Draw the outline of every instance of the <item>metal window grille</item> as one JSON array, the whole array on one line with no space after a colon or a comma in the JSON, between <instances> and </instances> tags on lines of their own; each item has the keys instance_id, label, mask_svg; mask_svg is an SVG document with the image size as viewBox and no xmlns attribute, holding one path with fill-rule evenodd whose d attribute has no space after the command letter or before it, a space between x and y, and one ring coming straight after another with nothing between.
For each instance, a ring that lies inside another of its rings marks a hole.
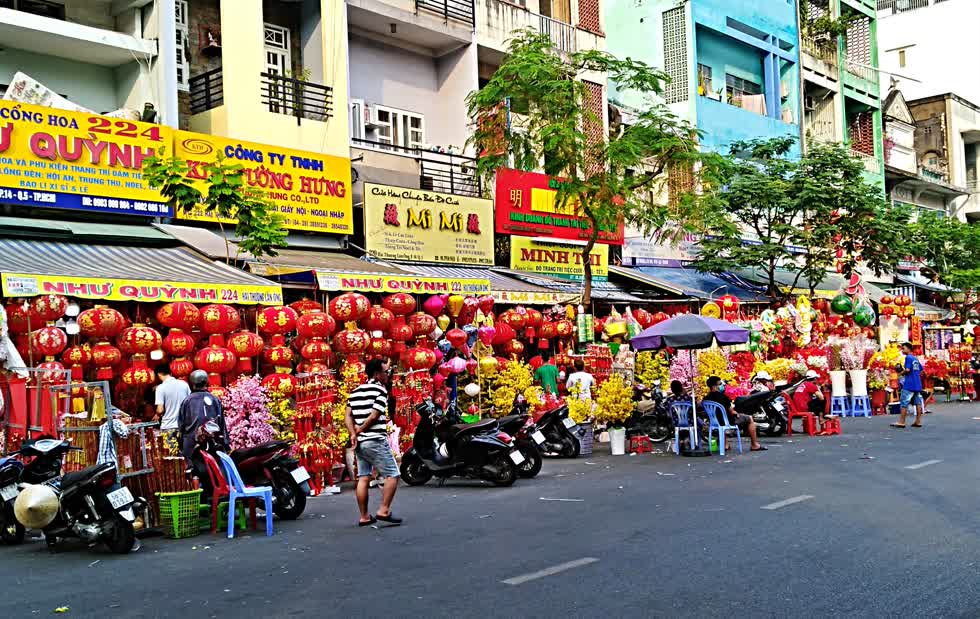
<instances>
[{"instance_id":1,"label":"metal window grille","mask_svg":"<svg viewBox=\"0 0 980 619\"><path fill-rule=\"evenodd\" d=\"M189 86L190 68L186 50L188 42L188 5L186 0L175 0L176 36L176 50L177 80L178 88L182 90L188 90Z\"/></svg>"},{"instance_id":2,"label":"metal window grille","mask_svg":"<svg viewBox=\"0 0 980 619\"><path fill-rule=\"evenodd\" d=\"M664 59L665 71L672 81L667 85L664 95L667 104L688 101L687 56L686 25L685 7L681 6L662 13Z\"/></svg>"},{"instance_id":3,"label":"metal window grille","mask_svg":"<svg viewBox=\"0 0 980 619\"><path fill-rule=\"evenodd\" d=\"M726 73L726 83L727 95L729 103L734 103L740 101L743 96L750 95L758 95L763 94L761 85Z\"/></svg>"}]
</instances>

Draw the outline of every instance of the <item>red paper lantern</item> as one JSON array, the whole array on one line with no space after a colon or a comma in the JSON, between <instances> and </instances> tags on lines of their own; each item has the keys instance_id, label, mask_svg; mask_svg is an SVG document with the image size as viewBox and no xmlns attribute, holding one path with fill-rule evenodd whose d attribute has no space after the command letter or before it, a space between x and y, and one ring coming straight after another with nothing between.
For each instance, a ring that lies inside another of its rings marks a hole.
<instances>
[{"instance_id":1,"label":"red paper lantern","mask_svg":"<svg viewBox=\"0 0 980 619\"><path fill-rule=\"evenodd\" d=\"M454 348L459 348L468 340L466 332L458 328L454 328L445 333L445 337Z\"/></svg>"},{"instance_id":2,"label":"red paper lantern","mask_svg":"<svg viewBox=\"0 0 980 619\"><path fill-rule=\"evenodd\" d=\"M57 294L46 294L34 298L31 302L31 307L41 320L49 322L55 321L62 317L67 309L68 303L66 298Z\"/></svg>"},{"instance_id":3,"label":"red paper lantern","mask_svg":"<svg viewBox=\"0 0 980 619\"><path fill-rule=\"evenodd\" d=\"M647 328L652 325L652 314L646 310L641 308L633 312L633 316L642 329Z\"/></svg>"},{"instance_id":4,"label":"red paper lantern","mask_svg":"<svg viewBox=\"0 0 980 619\"><path fill-rule=\"evenodd\" d=\"M133 355L140 354L147 355L152 351L160 349L162 344L162 339L160 334L157 330L142 324L138 324L123 331L118 340L118 344L121 351L128 355Z\"/></svg>"},{"instance_id":5,"label":"red paper lantern","mask_svg":"<svg viewBox=\"0 0 980 619\"><path fill-rule=\"evenodd\" d=\"M168 303L160 307L156 314L157 321L163 326L173 329L181 329L185 331L190 331L195 328L200 318L200 311L193 303L181 301L177 302Z\"/></svg>"},{"instance_id":6,"label":"red paper lantern","mask_svg":"<svg viewBox=\"0 0 980 619\"><path fill-rule=\"evenodd\" d=\"M288 306L300 315L302 315L314 311L323 311L323 305L315 300L305 298L292 303Z\"/></svg>"},{"instance_id":7,"label":"red paper lantern","mask_svg":"<svg viewBox=\"0 0 980 619\"><path fill-rule=\"evenodd\" d=\"M252 358L258 355L262 350L264 346L264 341L258 334L248 331L240 331L231 335L228 339L228 349L232 351L238 358L237 371L243 374L249 374L253 371Z\"/></svg>"},{"instance_id":8,"label":"red paper lantern","mask_svg":"<svg viewBox=\"0 0 980 619\"><path fill-rule=\"evenodd\" d=\"M882 316L888 317L892 316L895 312L895 307L891 305L881 305L880 308L880 312Z\"/></svg>"},{"instance_id":9,"label":"red paper lantern","mask_svg":"<svg viewBox=\"0 0 980 619\"><path fill-rule=\"evenodd\" d=\"M336 297L329 302L329 314L339 322L346 322L357 321L365 317L369 312L371 305L369 300L365 296L358 293L349 292Z\"/></svg>"},{"instance_id":10,"label":"red paper lantern","mask_svg":"<svg viewBox=\"0 0 980 619\"><path fill-rule=\"evenodd\" d=\"M41 375L42 381L50 383L64 383L64 366L59 361L46 361L37 365L37 369L42 370Z\"/></svg>"},{"instance_id":11,"label":"red paper lantern","mask_svg":"<svg viewBox=\"0 0 980 619\"><path fill-rule=\"evenodd\" d=\"M408 325L416 338L423 337L433 332L437 327L437 322L435 318L423 312L415 312L408 319Z\"/></svg>"},{"instance_id":12,"label":"red paper lantern","mask_svg":"<svg viewBox=\"0 0 980 619\"><path fill-rule=\"evenodd\" d=\"M405 293L397 293L387 296L383 301L383 306L393 312L394 316L405 316L415 311L416 307L416 301L412 295Z\"/></svg>"},{"instance_id":13,"label":"red paper lantern","mask_svg":"<svg viewBox=\"0 0 980 619\"><path fill-rule=\"evenodd\" d=\"M82 311L77 320L81 334L85 336L105 340L114 337L120 333L126 325L126 320L121 313L111 308L100 306Z\"/></svg>"},{"instance_id":14,"label":"red paper lantern","mask_svg":"<svg viewBox=\"0 0 980 619\"><path fill-rule=\"evenodd\" d=\"M888 295L886 295L881 297L879 304L884 305L888 305L892 303L893 301L892 297ZM814 305L816 304L815 302Z\"/></svg>"},{"instance_id":15,"label":"red paper lantern","mask_svg":"<svg viewBox=\"0 0 980 619\"><path fill-rule=\"evenodd\" d=\"M404 359L405 365L409 368L415 370L427 370L433 367L436 362L436 354L430 349L422 347L414 347L405 352Z\"/></svg>"},{"instance_id":16,"label":"red paper lantern","mask_svg":"<svg viewBox=\"0 0 980 619\"><path fill-rule=\"evenodd\" d=\"M506 354L510 356L519 356L523 355L525 348L523 343L515 339L513 339L504 344L503 349Z\"/></svg>"},{"instance_id":17,"label":"red paper lantern","mask_svg":"<svg viewBox=\"0 0 980 619\"><path fill-rule=\"evenodd\" d=\"M195 356L195 365L209 374L209 384L216 386L220 386L221 382L221 375L231 372L236 367L237 359L233 352L224 347L219 346L212 342L209 346L198 351Z\"/></svg>"},{"instance_id":18,"label":"red paper lantern","mask_svg":"<svg viewBox=\"0 0 980 619\"><path fill-rule=\"evenodd\" d=\"M527 317L526 313L519 312L515 310L509 310L500 315L499 320L512 328L516 331L522 330L527 324Z\"/></svg>"},{"instance_id":19,"label":"red paper lantern","mask_svg":"<svg viewBox=\"0 0 980 619\"><path fill-rule=\"evenodd\" d=\"M547 339L552 339L557 336L557 327L556 323L549 321L543 322L538 331L539 338Z\"/></svg>"},{"instance_id":20,"label":"red paper lantern","mask_svg":"<svg viewBox=\"0 0 980 619\"><path fill-rule=\"evenodd\" d=\"M33 332L31 336L31 344L34 350L48 358L47 360L51 361L64 350L68 342L67 336L61 329L51 326L47 326Z\"/></svg>"},{"instance_id":21,"label":"red paper lantern","mask_svg":"<svg viewBox=\"0 0 980 619\"><path fill-rule=\"evenodd\" d=\"M288 397L295 393L297 385L297 380L293 375L282 373L277 373L263 377L262 384L268 392L277 394Z\"/></svg>"},{"instance_id":22,"label":"red paper lantern","mask_svg":"<svg viewBox=\"0 0 980 619\"><path fill-rule=\"evenodd\" d=\"M164 351L169 355L173 357L180 357L188 355L192 352L195 346L195 341L193 337L179 328L171 328L166 337L164 337L161 344Z\"/></svg>"},{"instance_id":23,"label":"red paper lantern","mask_svg":"<svg viewBox=\"0 0 980 619\"><path fill-rule=\"evenodd\" d=\"M181 358L172 359L169 364L173 376L179 378L186 378L194 369L193 361L185 357L179 357Z\"/></svg>"},{"instance_id":24,"label":"red paper lantern","mask_svg":"<svg viewBox=\"0 0 980 619\"><path fill-rule=\"evenodd\" d=\"M65 349L61 356L61 361L71 369L73 380L82 380L84 367L92 362L92 356L90 350L83 346L72 346Z\"/></svg>"},{"instance_id":25,"label":"red paper lantern","mask_svg":"<svg viewBox=\"0 0 980 619\"><path fill-rule=\"evenodd\" d=\"M575 329L573 324L567 320L560 320L557 324L557 335L560 337L567 337L572 335Z\"/></svg>"},{"instance_id":26,"label":"red paper lantern","mask_svg":"<svg viewBox=\"0 0 980 619\"><path fill-rule=\"evenodd\" d=\"M543 323L543 314L539 311L529 307L526 311L526 317L527 327L536 329L540 327Z\"/></svg>"},{"instance_id":27,"label":"red paper lantern","mask_svg":"<svg viewBox=\"0 0 980 619\"><path fill-rule=\"evenodd\" d=\"M320 310L314 310L304 314L297 319L296 328L300 336L307 338L328 338L336 331L337 324L332 316Z\"/></svg>"},{"instance_id":28,"label":"red paper lantern","mask_svg":"<svg viewBox=\"0 0 980 619\"><path fill-rule=\"evenodd\" d=\"M256 316L256 325L259 331L264 334L284 334L293 331L296 327L298 316L296 310L290 307L284 306L264 307Z\"/></svg>"},{"instance_id":29,"label":"red paper lantern","mask_svg":"<svg viewBox=\"0 0 980 619\"><path fill-rule=\"evenodd\" d=\"M379 357L386 357L391 355L392 345L390 341L382 337L383 338L372 338L367 349L367 353L372 356Z\"/></svg>"},{"instance_id":30,"label":"red paper lantern","mask_svg":"<svg viewBox=\"0 0 980 619\"><path fill-rule=\"evenodd\" d=\"M266 348L262 352L263 361L277 368L290 368L294 355L292 349L285 345L284 337L280 334L272 336L271 346Z\"/></svg>"},{"instance_id":31,"label":"red paper lantern","mask_svg":"<svg viewBox=\"0 0 980 619\"><path fill-rule=\"evenodd\" d=\"M155 377L154 373L147 365L146 359L141 355L135 355L133 365L125 370L122 374L121 379L124 384L131 387L144 387L154 382Z\"/></svg>"},{"instance_id":32,"label":"red paper lantern","mask_svg":"<svg viewBox=\"0 0 980 619\"><path fill-rule=\"evenodd\" d=\"M507 342L516 338L516 332L511 326L502 322L495 325L496 331L492 341L493 345L499 346L504 344Z\"/></svg>"},{"instance_id":33,"label":"red paper lantern","mask_svg":"<svg viewBox=\"0 0 980 619\"><path fill-rule=\"evenodd\" d=\"M96 377L101 380L112 378L113 372L113 367L119 364L122 359L122 354L120 350L107 342L100 342L91 348L92 362L97 368Z\"/></svg>"},{"instance_id":34,"label":"red paper lantern","mask_svg":"<svg viewBox=\"0 0 980 619\"><path fill-rule=\"evenodd\" d=\"M414 335L413 329L406 324L403 319L397 319L390 329L390 336L393 341L398 342L406 342L411 340Z\"/></svg>"},{"instance_id":35,"label":"red paper lantern","mask_svg":"<svg viewBox=\"0 0 980 619\"><path fill-rule=\"evenodd\" d=\"M44 322L34 309L32 305L18 302L11 302L4 307L7 315L8 329L10 334L15 335L28 333L30 329L35 329L42 325Z\"/></svg>"},{"instance_id":36,"label":"red paper lantern","mask_svg":"<svg viewBox=\"0 0 980 619\"><path fill-rule=\"evenodd\" d=\"M490 314L494 307L494 300L493 296L487 295L478 298L479 309L485 313L483 314Z\"/></svg>"},{"instance_id":37,"label":"red paper lantern","mask_svg":"<svg viewBox=\"0 0 980 619\"><path fill-rule=\"evenodd\" d=\"M312 361L318 361L322 362L329 358L332 353L330 346L324 339L313 339L303 346L301 350L301 355L306 359Z\"/></svg>"},{"instance_id":38,"label":"red paper lantern","mask_svg":"<svg viewBox=\"0 0 980 619\"><path fill-rule=\"evenodd\" d=\"M355 328L347 328L335 335L333 340L334 346L337 350L345 354L356 354L364 352L368 347L371 338L365 331Z\"/></svg>"},{"instance_id":39,"label":"red paper lantern","mask_svg":"<svg viewBox=\"0 0 980 619\"><path fill-rule=\"evenodd\" d=\"M369 331L374 332L386 332L394 319L394 315L392 311L382 306L375 305L370 308L367 316L362 322L362 326Z\"/></svg>"},{"instance_id":40,"label":"red paper lantern","mask_svg":"<svg viewBox=\"0 0 980 619\"><path fill-rule=\"evenodd\" d=\"M666 313L661 311L653 314L652 319L652 325L658 324L669 319L669 317Z\"/></svg>"},{"instance_id":41,"label":"red paper lantern","mask_svg":"<svg viewBox=\"0 0 980 619\"><path fill-rule=\"evenodd\" d=\"M230 305L218 304L205 305L201 310L198 325L201 331L206 334L227 334L239 328L241 321L238 311Z\"/></svg>"}]
</instances>

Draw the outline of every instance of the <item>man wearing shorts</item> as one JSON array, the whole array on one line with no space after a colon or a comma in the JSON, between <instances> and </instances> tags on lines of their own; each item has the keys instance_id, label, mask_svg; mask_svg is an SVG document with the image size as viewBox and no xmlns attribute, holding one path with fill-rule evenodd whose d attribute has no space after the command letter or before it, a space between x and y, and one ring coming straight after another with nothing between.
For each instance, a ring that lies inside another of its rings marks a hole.
<instances>
[{"instance_id":1,"label":"man wearing shorts","mask_svg":"<svg viewBox=\"0 0 980 619\"><path fill-rule=\"evenodd\" d=\"M741 433L749 436L751 444L750 451L766 451L767 449L758 442L755 422L751 416L736 412L730 398L724 394L725 384L718 376L710 376L706 382L709 392L704 399L721 405L725 410L730 424L738 427Z\"/></svg>"},{"instance_id":2,"label":"man wearing shorts","mask_svg":"<svg viewBox=\"0 0 980 619\"><path fill-rule=\"evenodd\" d=\"M365 372L368 378L367 382L353 390L349 397L345 420L347 428L354 443L358 464L358 476L356 488L356 498L360 513L359 526L368 526L380 520L394 525L401 524L402 519L394 517L391 512L391 505L398 485L399 471L389 444L387 430L388 393L386 386L389 375L388 362L380 359L373 359L366 364ZM375 516L368 512L368 491L372 473L375 469L384 480L381 506Z\"/></svg>"},{"instance_id":3,"label":"man wearing shorts","mask_svg":"<svg viewBox=\"0 0 980 619\"><path fill-rule=\"evenodd\" d=\"M902 352L906 355L902 372L904 378L901 391L901 410L899 422L891 425L898 428L905 428L907 415L909 406L915 407L916 416L912 427L921 428L924 409L924 402L921 393L923 389L921 378L922 364L914 354L911 343L906 342L901 345Z\"/></svg>"}]
</instances>

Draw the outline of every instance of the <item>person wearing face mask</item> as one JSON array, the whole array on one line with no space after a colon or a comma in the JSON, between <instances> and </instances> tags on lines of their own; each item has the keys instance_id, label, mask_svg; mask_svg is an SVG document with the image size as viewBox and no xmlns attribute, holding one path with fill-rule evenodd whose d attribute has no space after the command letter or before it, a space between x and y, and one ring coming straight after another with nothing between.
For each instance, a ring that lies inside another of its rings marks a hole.
<instances>
[{"instance_id":1,"label":"person wearing face mask","mask_svg":"<svg viewBox=\"0 0 980 619\"><path fill-rule=\"evenodd\" d=\"M730 398L724 394L725 384L718 376L712 376L707 379L706 384L709 390L705 400L714 402L724 407L729 421L732 425L737 426L742 434L746 434L750 437L751 445L751 451L764 451L768 449L758 442L756 426L751 416L737 413L734 409Z\"/></svg>"}]
</instances>

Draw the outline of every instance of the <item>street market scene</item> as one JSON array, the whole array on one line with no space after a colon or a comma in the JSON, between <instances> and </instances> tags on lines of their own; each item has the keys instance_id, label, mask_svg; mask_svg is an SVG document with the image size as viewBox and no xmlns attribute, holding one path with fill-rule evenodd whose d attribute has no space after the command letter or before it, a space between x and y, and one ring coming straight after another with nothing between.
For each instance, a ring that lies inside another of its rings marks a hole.
<instances>
[{"instance_id":1,"label":"street market scene","mask_svg":"<svg viewBox=\"0 0 980 619\"><path fill-rule=\"evenodd\" d=\"M970 616L980 605L976 566L980 366L980 75L950 83L918 56L941 46L941 25L978 17L971 0L755 0L737 8L719 0L586 1L513 4L499 0L345 3L338 0L13 0L0 8L0 397L0 574L9 584L0 617L217 617L252 611L268 616L725 616L735 608L750 616Z\"/></svg>"}]
</instances>

